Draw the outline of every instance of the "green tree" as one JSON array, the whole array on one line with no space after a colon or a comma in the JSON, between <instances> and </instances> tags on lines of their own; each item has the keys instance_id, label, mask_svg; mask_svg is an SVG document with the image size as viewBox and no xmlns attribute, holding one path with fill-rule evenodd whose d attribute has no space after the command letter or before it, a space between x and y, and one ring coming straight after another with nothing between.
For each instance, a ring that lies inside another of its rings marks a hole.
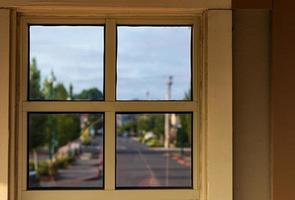
<instances>
[{"instance_id":1,"label":"green tree","mask_svg":"<svg viewBox=\"0 0 295 200\"><path fill-rule=\"evenodd\" d=\"M164 136L164 132L165 116L164 114L153 114L155 115L151 115L151 120L150 127L151 129L157 136L159 139L163 134Z\"/></svg>"},{"instance_id":2,"label":"green tree","mask_svg":"<svg viewBox=\"0 0 295 200\"><path fill-rule=\"evenodd\" d=\"M44 80L43 84L42 91L44 95L45 99L54 99L54 85L56 81L56 78L53 71L51 71L50 75Z\"/></svg>"},{"instance_id":3,"label":"green tree","mask_svg":"<svg viewBox=\"0 0 295 200\"><path fill-rule=\"evenodd\" d=\"M120 127L118 131L121 133L124 133L125 131L131 133L137 133L137 124L136 120L132 119L133 120L130 120L126 122Z\"/></svg>"},{"instance_id":4,"label":"green tree","mask_svg":"<svg viewBox=\"0 0 295 200\"><path fill-rule=\"evenodd\" d=\"M177 136L177 144L179 147L180 143L182 145L189 146L191 145L191 141L192 125L191 121L192 119L191 115L185 114L181 114L179 115L180 119L181 127L179 130L179 134ZM191 94L192 96L191 89L189 89L189 91L185 93L184 100L191 100Z\"/></svg>"},{"instance_id":5,"label":"green tree","mask_svg":"<svg viewBox=\"0 0 295 200\"><path fill-rule=\"evenodd\" d=\"M59 100L66 100L69 96L69 95L65 87L62 83L58 83L54 88L54 99Z\"/></svg>"},{"instance_id":6,"label":"green tree","mask_svg":"<svg viewBox=\"0 0 295 200\"><path fill-rule=\"evenodd\" d=\"M45 99L63 100L65 100L67 99L69 95L65 87L62 83L58 83L55 75L53 71L51 71L50 75L44 80L43 85L42 91L44 95Z\"/></svg>"},{"instance_id":7,"label":"green tree","mask_svg":"<svg viewBox=\"0 0 295 200\"><path fill-rule=\"evenodd\" d=\"M79 114L58 114L58 115L56 118L56 129L57 135L58 147L63 146L76 139L79 138L80 134L80 119Z\"/></svg>"},{"instance_id":8,"label":"green tree","mask_svg":"<svg viewBox=\"0 0 295 200\"><path fill-rule=\"evenodd\" d=\"M138 115L140 116L136 117L137 130L140 132L153 132L156 136L158 140L163 137L164 133L164 115L162 114L144 114L142 115Z\"/></svg>"},{"instance_id":9,"label":"green tree","mask_svg":"<svg viewBox=\"0 0 295 200\"><path fill-rule=\"evenodd\" d=\"M96 88L92 88L88 89L85 89L80 92L81 93L77 95L76 94L75 99L81 99L86 100L84 99L91 100L101 100L103 99L103 95L101 91Z\"/></svg>"},{"instance_id":10,"label":"green tree","mask_svg":"<svg viewBox=\"0 0 295 200\"><path fill-rule=\"evenodd\" d=\"M192 128L192 124L191 122L192 118L190 114L181 114L179 115L180 119L181 127L179 130L179 134L177 136L177 146L183 145L186 146L190 146L191 144L191 138Z\"/></svg>"},{"instance_id":11,"label":"green tree","mask_svg":"<svg viewBox=\"0 0 295 200\"><path fill-rule=\"evenodd\" d=\"M37 114L31 114L29 118L29 152L33 153L34 161L34 166L37 171L38 167L38 159L37 150L38 148L46 143L48 138L46 137L45 132L45 128L44 123L45 125L47 120L46 116ZM38 70L37 62L35 58L33 58L30 67L29 89L29 95L30 99L36 100L40 100L44 98L41 89L41 74L39 68Z\"/></svg>"},{"instance_id":12,"label":"green tree","mask_svg":"<svg viewBox=\"0 0 295 200\"><path fill-rule=\"evenodd\" d=\"M191 89L189 89L188 92L185 93L184 100L191 100L192 98L191 94L192 96L191 91Z\"/></svg>"},{"instance_id":13,"label":"green tree","mask_svg":"<svg viewBox=\"0 0 295 200\"><path fill-rule=\"evenodd\" d=\"M29 91L29 95L30 99L33 99L38 100L43 99L43 95L41 91L41 86L40 82L41 80L41 76L40 71L37 66L37 62L35 58L33 58L30 67L30 78Z\"/></svg>"},{"instance_id":14,"label":"green tree","mask_svg":"<svg viewBox=\"0 0 295 200\"><path fill-rule=\"evenodd\" d=\"M48 136L46 133L47 120L48 120L47 116L44 114L30 114L29 117L29 152L33 153L34 161L34 166L36 171L38 168L38 157L37 152L38 148L48 143Z\"/></svg>"}]
</instances>

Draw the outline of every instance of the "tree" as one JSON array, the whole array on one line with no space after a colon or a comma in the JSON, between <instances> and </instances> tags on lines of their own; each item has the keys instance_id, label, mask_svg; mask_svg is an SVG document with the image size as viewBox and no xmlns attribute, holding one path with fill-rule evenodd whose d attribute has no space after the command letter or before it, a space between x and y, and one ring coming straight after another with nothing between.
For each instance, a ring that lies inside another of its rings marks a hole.
<instances>
[{"instance_id":1,"label":"tree","mask_svg":"<svg viewBox=\"0 0 295 200\"><path fill-rule=\"evenodd\" d=\"M38 160L37 149L47 143L48 143L48 134L47 136L46 131L47 121L48 119L46 114L30 114L29 119L29 152L31 152L33 153L34 161L34 167L36 171L38 168Z\"/></svg>"},{"instance_id":2,"label":"tree","mask_svg":"<svg viewBox=\"0 0 295 200\"><path fill-rule=\"evenodd\" d=\"M187 100L191 100L192 96L191 95L191 89L189 89L187 93L186 91L184 98L182 99Z\"/></svg>"},{"instance_id":3,"label":"tree","mask_svg":"<svg viewBox=\"0 0 295 200\"><path fill-rule=\"evenodd\" d=\"M62 83L58 83L55 75L53 71L51 71L51 73L44 81L42 91L44 95L45 99L64 100L66 100L67 99L69 95L65 87Z\"/></svg>"},{"instance_id":4,"label":"tree","mask_svg":"<svg viewBox=\"0 0 295 200\"><path fill-rule=\"evenodd\" d=\"M53 71L51 71L51 74L44 80L43 84L42 91L44 95L45 99L54 99L54 85L56 81L56 78Z\"/></svg>"},{"instance_id":5,"label":"tree","mask_svg":"<svg viewBox=\"0 0 295 200\"><path fill-rule=\"evenodd\" d=\"M45 128L44 124L46 124L47 119L45 115L35 114L31 114L29 118L29 152L33 153L34 161L34 166L37 171L38 167L38 159L37 150L40 146L44 145L47 141L47 138L45 134ZM37 62L35 58L33 58L30 67L30 72L29 95L30 99L36 100L40 100L44 98L44 97L41 91L41 75L40 71L37 66Z\"/></svg>"},{"instance_id":6,"label":"tree","mask_svg":"<svg viewBox=\"0 0 295 200\"><path fill-rule=\"evenodd\" d=\"M164 132L164 115L160 114L150 114L146 115L142 115L136 118L136 121L138 128L139 131L146 131L146 132L150 131L154 132L159 138Z\"/></svg>"},{"instance_id":7,"label":"tree","mask_svg":"<svg viewBox=\"0 0 295 200\"><path fill-rule=\"evenodd\" d=\"M30 78L29 91L29 95L30 99L33 99L38 100L43 99L43 95L41 91L41 87L40 83L41 79L40 77L41 77L40 71L37 66L37 62L35 58L33 58L30 67Z\"/></svg>"},{"instance_id":8,"label":"tree","mask_svg":"<svg viewBox=\"0 0 295 200\"><path fill-rule=\"evenodd\" d=\"M57 135L58 147L63 146L76 139L79 138L81 129L80 128L80 119L79 114L58 114L60 115L56 116L56 129Z\"/></svg>"},{"instance_id":9,"label":"tree","mask_svg":"<svg viewBox=\"0 0 295 200\"><path fill-rule=\"evenodd\" d=\"M190 146L191 144L191 138L192 128L192 124L191 122L192 118L190 114L181 114L179 115L180 119L181 127L179 130L179 133L177 137L177 145L179 146L180 144L186 146Z\"/></svg>"},{"instance_id":10,"label":"tree","mask_svg":"<svg viewBox=\"0 0 295 200\"><path fill-rule=\"evenodd\" d=\"M89 89L85 89L80 92L81 93L77 95L76 94L75 99L92 100L99 100L103 99L103 95L101 91L96 88L91 88Z\"/></svg>"},{"instance_id":11,"label":"tree","mask_svg":"<svg viewBox=\"0 0 295 200\"><path fill-rule=\"evenodd\" d=\"M191 140L192 126L191 119L192 121L191 115L187 114L180 114L180 119L181 127L179 131L179 133L177 137L177 145L179 146L180 142L181 143L186 146L190 146L191 144ZM185 93L184 100L191 100L191 89L189 89L189 91Z\"/></svg>"},{"instance_id":12,"label":"tree","mask_svg":"<svg viewBox=\"0 0 295 200\"><path fill-rule=\"evenodd\" d=\"M67 91L65 87L62 83L58 83L54 88L53 92L54 96L53 94L55 100L66 100L68 97L69 96Z\"/></svg>"}]
</instances>

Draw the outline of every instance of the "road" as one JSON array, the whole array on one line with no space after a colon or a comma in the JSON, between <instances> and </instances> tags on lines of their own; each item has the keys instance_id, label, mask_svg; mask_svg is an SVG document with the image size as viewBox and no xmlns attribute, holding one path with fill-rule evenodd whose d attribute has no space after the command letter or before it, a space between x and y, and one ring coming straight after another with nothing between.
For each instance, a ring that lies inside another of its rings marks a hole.
<instances>
[{"instance_id":1,"label":"road","mask_svg":"<svg viewBox=\"0 0 295 200\"><path fill-rule=\"evenodd\" d=\"M179 154L179 150L170 150L168 151L162 148L150 148L133 138L129 138L117 137L117 144L116 179L116 188L133 187L181 187L183 188L191 186L191 176L190 159L188 161L184 162L181 156L174 156ZM77 158L74 163L70 164L66 169L59 169L58 176L53 180L40 182L40 187L77 187L81 188L86 187L94 187L98 188L103 186L102 178L103 174L98 172L98 169L103 167L102 162L98 161L103 157L102 144L102 137L95 136L91 141L91 145L87 146L82 146L82 153ZM189 158L189 151L185 158Z\"/></svg>"},{"instance_id":2,"label":"road","mask_svg":"<svg viewBox=\"0 0 295 200\"><path fill-rule=\"evenodd\" d=\"M154 150L139 142L131 138L117 137L117 160L116 175L117 179L116 182L117 188L124 187L190 187L192 183L191 182L191 172L190 165L180 164L181 163L171 157L177 152L173 151L159 150L161 149Z\"/></svg>"}]
</instances>

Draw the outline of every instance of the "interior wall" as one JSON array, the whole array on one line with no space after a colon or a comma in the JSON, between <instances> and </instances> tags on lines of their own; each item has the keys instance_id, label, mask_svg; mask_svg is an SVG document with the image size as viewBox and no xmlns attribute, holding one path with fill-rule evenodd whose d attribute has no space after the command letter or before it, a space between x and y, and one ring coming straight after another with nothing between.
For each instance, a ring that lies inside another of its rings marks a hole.
<instances>
[{"instance_id":1,"label":"interior wall","mask_svg":"<svg viewBox=\"0 0 295 200\"><path fill-rule=\"evenodd\" d=\"M295 199L295 116L295 64L295 53L294 49L295 43L295 14L294 10L295 2L290 0L274 0L273 13L273 31L272 42L273 48L272 53L273 57L272 62L272 96L271 107L272 111L271 116L272 127L273 171L273 200L288 200Z\"/></svg>"},{"instance_id":2,"label":"interior wall","mask_svg":"<svg viewBox=\"0 0 295 200\"><path fill-rule=\"evenodd\" d=\"M272 0L232 0L232 8L235 9L266 9L270 10L272 7Z\"/></svg>"},{"instance_id":3,"label":"interior wall","mask_svg":"<svg viewBox=\"0 0 295 200\"><path fill-rule=\"evenodd\" d=\"M265 10L235 10L233 13L233 56L234 60L233 64L234 82L234 200L270 200L270 128L270 63L271 59L270 50L271 28L270 30L271 20L271 15L269 11Z\"/></svg>"}]
</instances>

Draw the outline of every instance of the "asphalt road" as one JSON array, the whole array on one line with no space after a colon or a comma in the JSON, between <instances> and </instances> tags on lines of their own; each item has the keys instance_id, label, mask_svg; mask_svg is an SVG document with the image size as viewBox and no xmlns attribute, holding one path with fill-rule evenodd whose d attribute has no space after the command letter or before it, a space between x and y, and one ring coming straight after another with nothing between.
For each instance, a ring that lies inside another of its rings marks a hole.
<instances>
[{"instance_id":1,"label":"asphalt road","mask_svg":"<svg viewBox=\"0 0 295 200\"><path fill-rule=\"evenodd\" d=\"M183 164L175 159L172 159L173 155L178 154L179 156L179 151L173 150L168 151L162 148L150 148L132 138L117 137L116 184L116 188L136 187L140 188L151 187L177 187L186 188L191 186L191 172L190 163ZM97 170L102 167L102 163L98 161L102 158L103 154L102 149L102 136L97 137L97 136L92 139L92 144L89 146L82 146L82 154L76 159L77 160L65 169L59 169L59 175L55 180L47 181L41 181L40 186L43 187L83 187L103 187L102 171Z\"/></svg>"},{"instance_id":2,"label":"asphalt road","mask_svg":"<svg viewBox=\"0 0 295 200\"><path fill-rule=\"evenodd\" d=\"M116 178L117 176L116 184L116 188L125 187L189 187L192 185L191 180L191 168L187 166L181 164L175 160L171 159L172 154L176 153L172 151L160 150L154 150L139 142L131 138L117 137L117 151Z\"/></svg>"}]
</instances>

